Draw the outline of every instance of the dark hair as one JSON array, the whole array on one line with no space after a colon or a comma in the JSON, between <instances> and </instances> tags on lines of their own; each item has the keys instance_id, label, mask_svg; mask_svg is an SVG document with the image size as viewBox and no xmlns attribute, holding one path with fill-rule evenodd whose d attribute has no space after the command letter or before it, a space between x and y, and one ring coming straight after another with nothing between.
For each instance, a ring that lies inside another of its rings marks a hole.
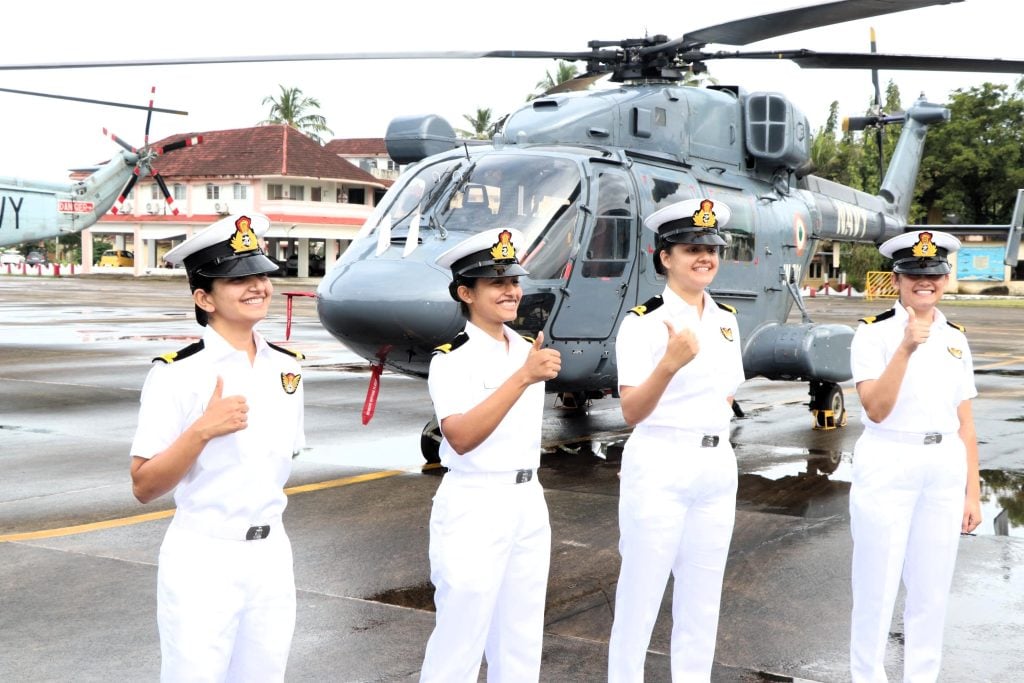
<instances>
[{"instance_id":1,"label":"dark hair","mask_svg":"<svg viewBox=\"0 0 1024 683\"><path fill-rule=\"evenodd\" d=\"M657 274L662 276L666 275L666 270L661 260L660 255L662 251L670 252L673 245L673 243L666 242L659 234L656 238L653 255L653 265Z\"/></svg>"},{"instance_id":2,"label":"dark hair","mask_svg":"<svg viewBox=\"0 0 1024 683\"><path fill-rule=\"evenodd\" d=\"M192 273L189 278L189 284L191 292L201 289L207 293L211 293L213 288L213 284L216 279L197 273ZM195 304L195 315L198 324L205 327L208 323L209 318L208 313Z\"/></svg>"},{"instance_id":3,"label":"dark hair","mask_svg":"<svg viewBox=\"0 0 1024 683\"><path fill-rule=\"evenodd\" d=\"M451 297L459 304L462 315L468 320L470 317L470 312L469 305L458 296L458 288L463 285L471 289L475 287L476 278L471 278L460 276L456 276L449 285L449 292Z\"/></svg>"}]
</instances>

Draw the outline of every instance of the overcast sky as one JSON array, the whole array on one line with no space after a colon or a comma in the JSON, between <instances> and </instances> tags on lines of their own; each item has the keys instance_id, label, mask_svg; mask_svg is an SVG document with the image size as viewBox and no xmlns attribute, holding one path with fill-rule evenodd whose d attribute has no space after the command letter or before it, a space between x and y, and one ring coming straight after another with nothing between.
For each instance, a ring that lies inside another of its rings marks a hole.
<instances>
[{"instance_id":1,"label":"overcast sky","mask_svg":"<svg viewBox=\"0 0 1024 683\"><path fill-rule=\"evenodd\" d=\"M183 0L157 5L96 0L70 5L22 0L4 5L0 54L1 64L210 56L400 51L490 50L494 49L583 51L589 39L617 40L661 33L674 38L696 29L765 12L815 3L804 0L738 0L707 2L677 0L607 3L520 0L489 2L395 0L357 3L316 0L288 3L253 0L247 3ZM156 87L156 105L190 112L187 117L155 113L150 132L151 141L171 134L253 126L268 115L262 98L279 93L279 85L298 88L317 99L335 137L382 137L392 117L426 113L441 114L456 127L467 127L461 116L489 106L497 118L521 105L556 62L549 60L430 60L146 67L0 73L0 87L147 104L151 85ZM878 52L1024 59L1014 0L968 0L957 4L922 9L798 33L743 47L711 45L707 49L806 49L867 52L870 26L877 30ZM111 157L119 148L101 133L104 126L135 145L142 145L146 112L0 93L0 175L60 181L68 168L88 166ZM708 63L719 83L785 93L818 129L824 122L831 102L839 99L841 115L861 114L873 95L869 71L801 69L788 62L728 60ZM1008 75L882 71L881 85L895 79L907 105L923 90L935 102L945 102L951 91L987 82L1014 83Z\"/></svg>"}]
</instances>

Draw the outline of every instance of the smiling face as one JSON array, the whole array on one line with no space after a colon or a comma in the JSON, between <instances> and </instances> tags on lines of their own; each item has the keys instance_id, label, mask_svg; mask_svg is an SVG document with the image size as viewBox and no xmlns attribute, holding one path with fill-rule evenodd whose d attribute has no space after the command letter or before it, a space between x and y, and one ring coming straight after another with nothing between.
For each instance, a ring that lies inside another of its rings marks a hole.
<instances>
[{"instance_id":1,"label":"smiling face","mask_svg":"<svg viewBox=\"0 0 1024 683\"><path fill-rule=\"evenodd\" d=\"M252 327L267 316L274 287L266 273L235 278L213 278L211 291L197 289L193 294L196 305L208 313L211 322L217 323Z\"/></svg>"},{"instance_id":2,"label":"smiling face","mask_svg":"<svg viewBox=\"0 0 1024 683\"><path fill-rule=\"evenodd\" d=\"M658 253L669 281L669 286L679 295L694 295L703 291L712 281L719 267L719 258L718 247L714 245L688 244L672 244Z\"/></svg>"},{"instance_id":3,"label":"smiling face","mask_svg":"<svg viewBox=\"0 0 1024 683\"><path fill-rule=\"evenodd\" d=\"M516 319L519 302L523 296L518 275L509 277L480 277L471 279L472 286L464 284L459 286L457 291L461 300L466 303L469 309L469 320L475 325L491 333L503 336L501 326Z\"/></svg>"},{"instance_id":4,"label":"smiling face","mask_svg":"<svg viewBox=\"0 0 1024 683\"><path fill-rule=\"evenodd\" d=\"M941 298L949 280L949 275L915 275L904 273L899 274L893 273L892 278L893 285L898 289L901 304L914 308L919 314L931 311Z\"/></svg>"}]
</instances>

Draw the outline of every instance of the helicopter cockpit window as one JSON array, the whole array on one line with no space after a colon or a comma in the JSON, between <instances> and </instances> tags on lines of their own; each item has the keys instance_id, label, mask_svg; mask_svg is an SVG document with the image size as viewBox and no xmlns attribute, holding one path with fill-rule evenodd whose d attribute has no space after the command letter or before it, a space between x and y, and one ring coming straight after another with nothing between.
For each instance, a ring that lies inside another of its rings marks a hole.
<instances>
[{"instance_id":1,"label":"helicopter cockpit window","mask_svg":"<svg viewBox=\"0 0 1024 683\"><path fill-rule=\"evenodd\" d=\"M593 230L584 253L582 272L583 277L616 277L621 276L630 257L633 218L630 206L630 197L626 179L621 173L610 171L598 173L598 206Z\"/></svg>"},{"instance_id":2,"label":"helicopter cockpit window","mask_svg":"<svg viewBox=\"0 0 1024 683\"><path fill-rule=\"evenodd\" d=\"M522 260L532 279L554 279L561 276L569 260L575 239L581 178L577 165L566 159L541 156L492 154L483 157L462 171L464 175L454 174L443 207L439 209L440 224L449 231L477 232L493 228L513 228L522 231L527 239L527 247Z\"/></svg>"},{"instance_id":3,"label":"helicopter cockpit window","mask_svg":"<svg viewBox=\"0 0 1024 683\"><path fill-rule=\"evenodd\" d=\"M727 245L722 248L721 257L724 260L742 261L747 262L752 261L754 257L754 240L753 235L743 232L726 229L724 231Z\"/></svg>"}]
</instances>

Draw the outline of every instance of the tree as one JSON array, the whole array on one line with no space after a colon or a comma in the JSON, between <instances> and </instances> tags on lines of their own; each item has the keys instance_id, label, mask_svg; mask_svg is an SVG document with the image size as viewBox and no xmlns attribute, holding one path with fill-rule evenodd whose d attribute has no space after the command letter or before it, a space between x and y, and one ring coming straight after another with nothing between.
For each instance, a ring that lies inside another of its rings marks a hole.
<instances>
[{"instance_id":1,"label":"tree","mask_svg":"<svg viewBox=\"0 0 1024 683\"><path fill-rule=\"evenodd\" d=\"M539 91L528 96L527 101L541 96L549 90L578 76L578 70L576 65L570 62L559 60L554 75L549 71L545 71L545 77L534 86Z\"/></svg>"},{"instance_id":2,"label":"tree","mask_svg":"<svg viewBox=\"0 0 1024 683\"><path fill-rule=\"evenodd\" d=\"M300 88L289 88L279 85L281 92L279 99L269 95L263 99L262 104L270 106L270 114L260 125L285 124L309 137L318 143L323 144L320 133L334 134L326 125L326 120L322 115L310 113L311 110L319 110L320 102L315 98L305 96Z\"/></svg>"},{"instance_id":3,"label":"tree","mask_svg":"<svg viewBox=\"0 0 1024 683\"><path fill-rule=\"evenodd\" d=\"M496 130L497 122L492 122L492 108L477 108L475 115L463 114L464 119L470 124L471 130L457 129L459 136L467 139L484 140L492 138Z\"/></svg>"}]
</instances>

